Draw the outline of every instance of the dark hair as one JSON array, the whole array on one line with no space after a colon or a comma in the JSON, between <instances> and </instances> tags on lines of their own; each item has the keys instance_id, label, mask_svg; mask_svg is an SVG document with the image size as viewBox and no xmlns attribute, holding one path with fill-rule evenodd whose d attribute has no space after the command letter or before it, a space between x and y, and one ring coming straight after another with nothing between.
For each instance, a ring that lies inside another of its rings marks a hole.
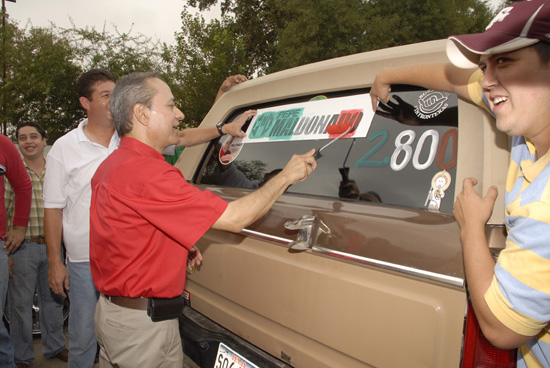
<instances>
[{"instance_id":1,"label":"dark hair","mask_svg":"<svg viewBox=\"0 0 550 368\"><path fill-rule=\"evenodd\" d=\"M154 72L134 72L122 77L117 83L111 94L110 101L111 112L116 130L121 138L132 130L132 116L134 106L139 103L151 108L153 97L157 94L157 89L147 82L150 79L160 79L159 73Z\"/></svg>"},{"instance_id":2,"label":"dark hair","mask_svg":"<svg viewBox=\"0 0 550 368\"><path fill-rule=\"evenodd\" d=\"M359 199L359 193L360 195L359 189L355 181L354 180L346 179L348 180L343 180L340 182L338 194L340 198L355 199Z\"/></svg>"},{"instance_id":3,"label":"dark hair","mask_svg":"<svg viewBox=\"0 0 550 368\"><path fill-rule=\"evenodd\" d=\"M544 64L549 64L550 62L550 44L545 42L537 42L532 46L536 49L535 50L539 56L540 61Z\"/></svg>"},{"instance_id":4,"label":"dark hair","mask_svg":"<svg viewBox=\"0 0 550 368\"><path fill-rule=\"evenodd\" d=\"M368 192L360 194L359 199L367 201L376 202L382 203L382 200L379 194L373 191L368 191Z\"/></svg>"},{"instance_id":5,"label":"dark hair","mask_svg":"<svg viewBox=\"0 0 550 368\"><path fill-rule=\"evenodd\" d=\"M16 128L15 135L16 141L18 138L20 129L27 126L32 127L34 127L38 132L41 135L42 139L46 138L46 132L44 128L40 125L38 123L32 122L24 122L19 124Z\"/></svg>"},{"instance_id":6,"label":"dark hair","mask_svg":"<svg viewBox=\"0 0 550 368\"><path fill-rule=\"evenodd\" d=\"M116 79L111 73L106 70L102 69L93 69L81 75L78 80L77 85L79 97L84 97L88 99L88 100L92 100L93 89L95 84L99 82L111 81L116 83Z\"/></svg>"}]
</instances>

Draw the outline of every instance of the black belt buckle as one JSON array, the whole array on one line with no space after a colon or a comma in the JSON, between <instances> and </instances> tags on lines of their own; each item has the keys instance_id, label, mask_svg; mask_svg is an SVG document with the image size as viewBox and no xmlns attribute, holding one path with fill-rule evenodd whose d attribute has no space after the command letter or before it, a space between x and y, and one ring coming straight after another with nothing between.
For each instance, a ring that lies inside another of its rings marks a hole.
<instances>
[{"instance_id":1,"label":"black belt buckle","mask_svg":"<svg viewBox=\"0 0 550 368\"><path fill-rule=\"evenodd\" d=\"M184 306L184 300L182 295L172 298L149 298L148 302L147 313L151 318L153 322L168 320L176 318L180 315Z\"/></svg>"}]
</instances>

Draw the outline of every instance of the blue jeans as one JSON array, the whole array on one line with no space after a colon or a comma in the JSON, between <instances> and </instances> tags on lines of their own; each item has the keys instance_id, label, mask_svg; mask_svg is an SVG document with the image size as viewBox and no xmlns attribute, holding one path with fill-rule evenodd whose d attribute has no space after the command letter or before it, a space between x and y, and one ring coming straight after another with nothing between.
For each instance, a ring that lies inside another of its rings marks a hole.
<instances>
[{"instance_id":1,"label":"blue jeans","mask_svg":"<svg viewBox=\"0 0 550 368\"><path fill-rule=\"evenodd\" d=\"M0 320L0 367L5 368L10 368L15 366L13 357L14 353L12 341L4 325L3 321ZM5 249L3 249L4 241L0 240L0 318L3 318L4 313L4 309L8 287L9 278L8 259Z\"/></svg>"},{"instance_id":2,"label":"blue jeans","mask_svg":"<svg viewBox=\"0 0 550 368\"><path fill-rule=\"evenodd\" d=\"M71 303L69 315L69 323L68 327L69 339L69 355L68 368L92 368L95 360L97 349L97 343L94 325L94 316L99 294L93 282L89 262L76 263L68 261L67 268L69 275L69 298Z\"/></svg>"},{"instance_id":3,"label":"blue jeans","mask_svg":"<svg viewBox=\"0 0 550 368\"><path fill-rule=\"evenodd\" d=\"M14 264L13 278L9 281L8 300L8 315L10 322L10 333L14 346L14 359L16 363L24 363L28 365L34 360L34 352L32 330L32 311L35 289L38 293L39 316L42 344L42 353L47 358L52 358L65 348L65 337L63 331L63 309L64 301L62 297L54 294L49 287L48 280L48 273L49 269L46 245L32 242L24 242L12 256Z\"/></svg>"}]
</instances>

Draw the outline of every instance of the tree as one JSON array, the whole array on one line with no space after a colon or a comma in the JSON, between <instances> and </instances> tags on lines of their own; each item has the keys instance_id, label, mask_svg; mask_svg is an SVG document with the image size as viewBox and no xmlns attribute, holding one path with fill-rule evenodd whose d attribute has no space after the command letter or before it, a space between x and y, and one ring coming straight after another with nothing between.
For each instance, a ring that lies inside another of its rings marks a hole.
<instances>
[{"instance_id":1,"label":"tree","mask_svg":"<svg viewBox=\"0 0 550 368\"><path fill-rule=\"evenodd\" d=\"M279 30L284 28L287 15L282 1L278 0L221 0L221 10L223 16L229 16L230 24L228 24L235 37L239 39L242 47L242 51L250 61L249 67L258 75L266 74L270 66L276 63L277 43L279 39L278 34ZM188 5L192 7L198 7L200 11L208 9L218 3L218 0L188 0Z\"/></svg>"},{"instance_id":2,"label":"tree","mask_svg":"<svg viewBox=\"0 0 550 368\"><path fill-rule=\"evenodd\" d=\"M112 34L92 28L81 29L74 27L67 29L61 29L52 24L49 28L32 27L25 29L19 29L16 24L10 22L3 32L6 36L5 46L2 50L7 73L2 82L3 100L2 121L7 123L8 131L13 131L16 125L25 121L33 121L42 125L48 133L48 141L51 145L56 139L75 127L86 114L80 105L75 84L82 72L95 68L109 69L117 78L133 71L146 71L155 70L165 74L172 69L167 66L166 50L167 46L151 42L151 39L141 35L134 36L129 33L120 33Z\"/></svg>"},{"instance_id":3,"label":"tree","mask_svg":"<svg viewBox=\"0 0 550 368\"><path fill-rule=\"evenodd\" d=\"M288 0L282 10L286 23L277 32L278 38L275 62L267 70L276 71L304 64L356 53L365 49L363 40L365 29L366 4L361 0L336 1L332 0Z\"/></svg>"},{"instance_id":4,"label":"tree","mask_svg":"<svg viewBox=\"0 0 550 368\"><path fill-rule=\"evenodd\" d=\"M245 56L242 40L235 36L232 19L226 16L207 24L202 16L193 16L184 10L182 14L182 31L176 35L177 45L171 49L172 60L168 63L174 68L167 76L183 112L186 117L182 125L189 127L198 126L211 107L220 85L228 76L236 74L243 74L248 76L252 75L251 60Z\"/></svg>"},{"instance_id":5,"label":"tree","mask_svg":"<svg viewBox=\"0 0 550 368\"><path fill-rule=\"evenodd\" d=\"M62 35L71 45L75 51L75 55L84 71L94 68L102 68L107 70L117 77L120 77L135 71L154 71L161 72L164 68L165 61L163 53L165 46L141 34L131 35L132 29L128 32L119 32L115 26L115 34L108 33L105 28L98 30L93 27L79 28L74 26L69 29L62 30Z\"/></svg>"},{"instance_id":6,"label":"tree","mask_svg":"<svg viewBox=\"0 0 550 368\"><path fill-rule=\"evenodd\" d=\"M483 31L494 15L486 0L451 0L447 1L435 0L416 1L412 0L370 0L368 4L368 17L369 25L365 34L367 50L389 47L438 39L446 38L454 34L477 33Z\"/></svg>"},{"instance_id":7,"label":"tree","mask_svg":"<svg viewBox=\"0 0 550 368\"><path fill-rule=\"evenodd\" d=\"M283 1L269 0L221 0L221 7L223 15L231 15L233 20L230 25L237 38L242 41L242 48L257 74L269 73L279 70L340 56L377 49L448 37L453 34L482 32L494 14L486 0L428 0L424 1L406 0L290 0ZM198 6L201 11L217 4L218 0L188 0L188 6Z\"/></svg>"},{"instance_id":8,"label":"tree","mask_svg":"<svg viewBox=\"0 0 550 368\"><path fill-rule=\"evenodd\" d=\"M75 87L78 76L84 71L94 68L105 68L118 77L134 71L158 71L171 87L179 105L186 116L182 126L196 127L207 113L223 80L232 74L261 75L309 63L359 52L446 37L450 35L483 31L493 14L486 0L315 0L187 0L188 5L204 10L216 4L221 3L222 18L208 23L200 16L192 16L185 8L182 13L182 29L177 35L177 46L169 46L152 41L148 37L115 30L115 34L93 28L79 28L61 29L52 24L49 28L18 28L17 24L10 22L2 30L3 41L1 45L2 64L6 66L1 82L0 119L12 130L19 122L32 120L41 124L48 130L50 143L74 127L84 115L77 98Z\"/></svg>"},{"instance_id":9,"label":"tree","mask_svg":"<svg viewBox=\"0 0 550 368\"><path fill-rule=\"evenodd\" d=\"M80 68L73 60L74 51L67 41L59 37L53 29L35 28L25 31L12 28L11 36L5 54L7 77L4 81L4 109L2 118L7 122L10 132L19 122L32 121L39 123L46 129L50 143L62 135L76 123L83 115L75 95L74 82L81 72Z\"/></svg>"}]
</instances>

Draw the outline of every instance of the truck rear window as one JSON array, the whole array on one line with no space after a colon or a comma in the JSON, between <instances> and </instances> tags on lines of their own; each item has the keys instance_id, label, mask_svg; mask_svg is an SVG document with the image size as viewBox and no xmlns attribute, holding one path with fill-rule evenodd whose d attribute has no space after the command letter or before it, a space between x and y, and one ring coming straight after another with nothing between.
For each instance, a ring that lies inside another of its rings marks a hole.
<instances>
[{"instance_id":1,"label":"truck rear window","mask_svg":"<svg viewBox=\"0 0 550 368\"><path fill-rule=\"evenodd\" d=\"M339 139L322 151L316 171L305 181L296 183L288 189L289 193L331 197L360 203L375 202L451 213L453 206L457 155L458 121L457 97L453 94L413 88L409 86L394 86L391 101L387 104L380 104L365 136ZM223 155L227 137L222 137L209 148L198 183L250 189L255 189L284 167L293 154L305 153L312 148L320 148L332 139L311 139L293 140L282 134L278 137L259 143L243 143L238 152ZM248 109L278 109L288 117L296 113L295 108L284 108L297 103L306 104L323 99L339 99L368 93L368 90L352 91L312 96L256 106L251 106L232 113L226 121L231 121ZM363 109L370 109L370 100L367 95ZM296 125L294 129L305 129Z\"/></svg>"}]
</instances>

